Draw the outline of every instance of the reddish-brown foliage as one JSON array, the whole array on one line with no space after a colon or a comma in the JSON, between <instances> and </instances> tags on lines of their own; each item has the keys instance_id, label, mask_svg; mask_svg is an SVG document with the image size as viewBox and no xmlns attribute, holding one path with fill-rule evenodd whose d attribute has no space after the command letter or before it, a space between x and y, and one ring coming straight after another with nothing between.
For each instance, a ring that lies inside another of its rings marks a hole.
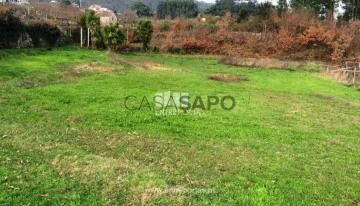
<instances>
[{"instance_id":1,"label":"reddish-brown foliage","mask_svg":"<svg viewBox=\"0 0 360 206\"><path fill-rule=\"evenodd\" d=\"M258 25L252 27L263 28L262 32L255 32L246 25L250 22L237 23L233 17L229 13L221 19L217 19L213 17L209 18L205 22L199 19L178 19L171 21L171 27L166 31L160 31L160 21L154 23L154 33L153 44L165 51L183 51L187 53L195 53L218 54L233 56L289 58L303 59L326 60L338 62L344 59L351 58L360 57L360 38L360 23L352 23L352 25L339 25L335 27L330 19L319 20L314 14L308 11L300 10L286 13L281 17L274 14L266 22L254 21ZM265 23L267 28L265 33Z\"/></svg>"}]
</instances>

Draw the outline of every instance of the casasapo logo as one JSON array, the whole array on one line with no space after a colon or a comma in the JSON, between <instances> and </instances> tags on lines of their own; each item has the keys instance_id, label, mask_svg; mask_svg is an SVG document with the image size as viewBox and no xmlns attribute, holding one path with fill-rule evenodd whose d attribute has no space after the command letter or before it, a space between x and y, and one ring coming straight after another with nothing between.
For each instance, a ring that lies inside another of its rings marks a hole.
<instances>
[{"instance_id":1,"label":"casasapo logo","mask_svg":"<svg viewBox=\"0 0 360 206\"><path fill-rule=\"evenodd\" d=\"M164 92L158 92L153 96L149 97L145 96L139 98L133 95L125 97L125 107L129 110L141 110L145 109L150 110L155 112L155 115L187 115L202 114L206 111L208 111L215 107L218 107L224 110L228 111L234 109L236 102L234 97L228 95L220 97L215 95L203 97L204 96L190 96L188 92L175 92L168 91Z\"/></svg>"}]
</instances>

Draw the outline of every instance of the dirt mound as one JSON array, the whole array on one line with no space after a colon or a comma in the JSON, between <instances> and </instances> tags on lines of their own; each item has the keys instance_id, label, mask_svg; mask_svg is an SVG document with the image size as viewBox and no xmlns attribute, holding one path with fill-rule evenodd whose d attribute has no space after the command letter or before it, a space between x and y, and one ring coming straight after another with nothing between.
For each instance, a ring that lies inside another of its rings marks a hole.
<instances>
[{"instance_id":1,"label":"dirt mound","mask_svg":"<svg viewBox=\"0 0 360 206\"><path fill-rule=\"evenodd\" d=\"M248 81L248 78L246 76L242 76L230 74L220 73L216 73L214 74L210 74L208 78L212 80L226 82L233 82Z\"/></svg>"}]
</instances>

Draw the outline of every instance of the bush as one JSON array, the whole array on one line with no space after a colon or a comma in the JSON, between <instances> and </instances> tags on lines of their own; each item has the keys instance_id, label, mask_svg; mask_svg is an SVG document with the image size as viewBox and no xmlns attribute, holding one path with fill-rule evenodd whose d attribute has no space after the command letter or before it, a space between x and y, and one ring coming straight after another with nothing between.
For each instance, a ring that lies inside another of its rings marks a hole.
<instances>
[{"instance_id":1,"label":"bush","mask_svg":"<svg viewBox=\"0 0 360 206\"><path fill-rule=\"evenodd\" d=\"M153 32L153 26L151 22L151 21L142 19L144 20L142 20L139 21L137 26L137 30L139 37L143 43L143 49L146 51L151 40Z\"/></svg>"},{"instance_id":2,"label":"bush","mask_svg":"<svg viewBox=\"0 0 360 206\"><path fill-rule=\"evenodd\" d=\"M118 50L123 43L124 43L125 37L118 24L117 23L115 24L111 24L101 29L101 35L103 39L103 41L105 45L110 51L114 51Z\"/></svg>"},{"instance_id":3,"label":"bush","mask_svg":"<svg viewBox=\"0 0 360 206\"><path fill-rule=\"evenodd\" d=\"M9 9L6 10L0 13L0 26L1 30L0 35L0 48L3 47L7 48L10 47L14 46L14 45L19 39L21 35L24 31L24 27L23 23L18 19L20 18L15 17L13 11Z\"/></svg>"},{"instance_id":4,"label":"bush","mask_svg":"<svg viewBox=\"0 0 360 206\"><path fill-rule=\"evenodd\" d=\"M31 22L27 25L26 26L26 31L29 35L32 41L33 46L35 47L39 47L42 35L42 24L39 22Z\"/></svg>"},{"instance_id":5,"label":"bush","mask_svg":"<svg viewBox=\"0 0 360 206\"><path fill-rule=\"evenodd\" d=\"M93 34L92 38L92 42L96 48L101 49L105 49L106 47L106 45L105 45L103 36L101 32L101 30L96 30Z\"/></svg>"},{"instance_id":6,"label":"bush","mask_svg":"<svg viewBox=\"0 0 360 206\"><path fill-rule=\"evenodd\" d=\"M169 21L164 21L160 24L160 28L159 28L161 32L166 32L170 30L171 24Z\"/></svg>"},{"instance_id":7,"label":"bush","mask_svg":"<svg viewBox=\"0 0 360 206\"><path fill-rule=\"evenodd\" d=\"M42 30L41 28L42 34L42 39L46 42L47 46L53 47L54 46L55 46L58 40L61 35L61 34L60 30L54 25L51 25L47 23L43 23L45 24L42 24Z\"/></svg>"},{"instance_id":8,"label":"bush","mask_svg":"<svg viewBox=\"0 0 360 206\"><path fill-rule=\"evenodd\" d=\"M33 46L38 48L41 44L41 40L45 42L47 46L51 47L55 46L59 39L61 35L61 32L56 26L46 22L36 21L32 21L27 24L25 28L26 31L29 35L32 41Z\"/></svg>"}]
</instances>

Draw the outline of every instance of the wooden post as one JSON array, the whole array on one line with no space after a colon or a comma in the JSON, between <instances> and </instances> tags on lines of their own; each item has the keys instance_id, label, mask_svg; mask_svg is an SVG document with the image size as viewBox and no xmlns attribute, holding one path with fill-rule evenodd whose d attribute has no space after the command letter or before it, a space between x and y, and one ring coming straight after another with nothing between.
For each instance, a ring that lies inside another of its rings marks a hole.
<instances>
[{"instance_id":1,"label":"wooden post","mask_svg":"<svg viewBox=\"0 0 360 206\"><path fill-rule=\"evenodd\" d=\"M126 36L127 45L129 45L129 24L127 27L127 38Z\"/></svg>"},{"instance_id":2,"label":"wooden post","mask_svg":"<svg viewBox=\"0 0 360 206\"><path fill-rule=\"evenodd\" d=\"M80 38L81 36L81 41L80 44L82 48L83 46L83 29L81 26Z\"/></svg>"},{"instance_id":3,"label":"wooden post","mask_svg":"<svg viewBox=\"0 0 360 206\"><path fill-rule=\"evenodd\" d=\"M356 86L356 72L357 68L355 66L354 68L354 72L353 81L353 85Z\"/></svg>"}]
</instances>

